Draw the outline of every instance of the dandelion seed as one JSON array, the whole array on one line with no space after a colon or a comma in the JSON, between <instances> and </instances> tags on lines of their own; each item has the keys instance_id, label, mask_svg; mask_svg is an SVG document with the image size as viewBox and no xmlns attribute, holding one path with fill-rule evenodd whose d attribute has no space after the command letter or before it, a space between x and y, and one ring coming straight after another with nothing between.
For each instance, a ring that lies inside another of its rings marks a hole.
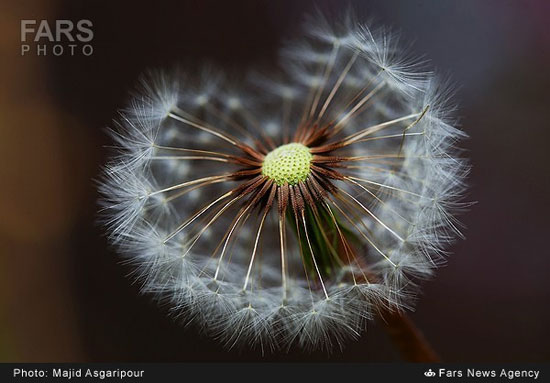
<instances>
[{"instance_id":1,"label":"dandelion seed","mask_svg":"<svg viewBox=\"0 0 550 383\"><path fill-rule=\"evenodd\" d=\"M152 77L122 116L113 134L121 151L106 168L101 186L103 211L110 238L135 265L145 292L159 294L180 317L195 321L230 347L247 342L268 351L295 345L306 348L328 348L360 335L368 319L381 308L396 310L410 306L419 279L429 276L444 254L446 246L460 232L453 212L465 206L460 201L468 168L455 144L465 135L453 126L447 88L419 63L403 55L391 34L368 29L347 16L341 24L332 24L324 19L307 23L306 38L284 50L285 72L272 81L255 74L251 84L238 91L228 89L210 67L195 85L165 76Z\"/></svg>"}]
</instances>

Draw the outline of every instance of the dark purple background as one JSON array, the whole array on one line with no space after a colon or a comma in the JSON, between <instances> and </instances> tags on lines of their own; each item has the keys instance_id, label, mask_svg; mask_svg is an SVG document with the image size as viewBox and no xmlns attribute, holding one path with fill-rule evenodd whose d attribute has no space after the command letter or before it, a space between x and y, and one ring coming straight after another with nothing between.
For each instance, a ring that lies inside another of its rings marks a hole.
<instances>
[{"instance_id":1,"label":"dark purple background","mask_svg":"<svg viewBox=\"0 0 550 383\"><path fill-rule=\"evenodd\" d=\"M5 173L0 238L2 245L0 327L0 361L227 361L278 360L323 361L392 361L400 359L380 327L374 324L358 342L351 342L343 352L306 354L298 351L261 357L257 352L227 352L215 342L197 334L197 328L183 328L173 322L149 297L141 296L125 275L129 270L121 265L95 223L97 193L92 181L106 157L109 140L101 129L111 123L117 109L124 106L139 74L148 68L197 67L208 61L237 72L268 64L277 58L277 50L284 39L299 36L302 17L317 6L330 18L336 18L344 6L342 1L158 1L141 3L130 1L10 2L2 6L2 75L5 79L0 101L8 122L2 128ZM368 19L400 29L405 40L414 40L414 51L426 55L439 70L450 74L459 88L456 99L460 106L461 126L472 137L464 143L473 166L469 199L478 203L461 218L466 225L467 240L458 242L447 265L438 271L436 278L426 284L413 318L445 361L550 361L549 249L550 81L550 2L541 1L379 1L350 1L360 19ZM19 57L19 23L21 19L91 19L94 24L94 54L90 57Z\"/></svg>"}]
</instances>

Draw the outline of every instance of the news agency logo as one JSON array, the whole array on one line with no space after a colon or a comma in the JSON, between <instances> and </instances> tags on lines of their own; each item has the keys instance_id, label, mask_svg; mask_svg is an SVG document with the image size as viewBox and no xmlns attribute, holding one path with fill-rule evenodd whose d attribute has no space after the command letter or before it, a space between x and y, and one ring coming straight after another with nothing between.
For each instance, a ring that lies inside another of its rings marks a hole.
<instances>
[{"instance_id":1,"label":"news agency logo","mask_svg":"<svg viewBox=\"0 0 550 383\"><path fill-rule=\"evenodd\" d=\"M424 375L427 377L433 377L437 374L430 368L429 370L424 372Z\"/></svg>"},{"instance_id":2,"label":"news agency logo","mask_svg":"<svg viewBox=\"0 0 550 383\"><path fill-rule=\"evenodd\" d=\"M84 19L76 21L68 20L57 20L51 23L46 20L38 20L26 19L21 21L21 56L29 55L46 56L50 55L57 56L67 55L71 56L80 55L89 56L93 54L93 47L90 43L94 36L92 28L94 24L89 20Z\"/></svg>"}]
</instances>

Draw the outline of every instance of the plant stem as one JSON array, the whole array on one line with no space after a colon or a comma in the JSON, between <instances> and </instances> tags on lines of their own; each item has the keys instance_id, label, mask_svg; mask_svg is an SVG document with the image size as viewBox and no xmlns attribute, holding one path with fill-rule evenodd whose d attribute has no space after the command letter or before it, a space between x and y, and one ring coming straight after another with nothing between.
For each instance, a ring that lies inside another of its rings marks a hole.
<instances>
[{"instance_id":1,"label":"plant stem","mask_svg":"<svg viewBox=\"0 0 550 383\"><path fill-rule=\"evenodd\" d=\"M407 314L403 312L385 310L380 313L380 318L386 331L390 337L393 343L398 349L404 360L408 362L440 362L441 360L420 330L414 324Z\"/></svg>"}]
</instances>

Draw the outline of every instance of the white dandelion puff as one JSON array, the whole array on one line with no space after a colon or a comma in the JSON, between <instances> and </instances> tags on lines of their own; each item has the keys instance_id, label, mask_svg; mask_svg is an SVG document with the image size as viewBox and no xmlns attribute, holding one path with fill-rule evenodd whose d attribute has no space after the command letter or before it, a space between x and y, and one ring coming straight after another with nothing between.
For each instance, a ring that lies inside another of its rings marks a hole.
<instances>
[{"instance_id":1,"label":"white dandelion puff","mask_svg":"<svg viewBox=\"0 0 550 383\"><path fill-rule=\"evenodd\" d=\"M210 68L197 77L189 76L184 80L161 76L144 83L143 90L122 113L112 132L118 153L105 169L101 185L103 218L111 240L134 266L144 292L157 295L181 318L199 323L205 331L231 347L245 343L267 351L296 346L312 349L342 347L347 338L357 338L375 313L412 307L419 280L430 276L444 258L448 244L461 234L454 214L467 206L461 201L469 168L456 144L466 135L457 128L449 91L426 66L401 48L393 34L358 25L350 12L339 24L319 16L306 22L306 37L285 47L282 72L273 77L255 74L235 86L225 85L224 76Z\"/></svg>"}]
</instances>

